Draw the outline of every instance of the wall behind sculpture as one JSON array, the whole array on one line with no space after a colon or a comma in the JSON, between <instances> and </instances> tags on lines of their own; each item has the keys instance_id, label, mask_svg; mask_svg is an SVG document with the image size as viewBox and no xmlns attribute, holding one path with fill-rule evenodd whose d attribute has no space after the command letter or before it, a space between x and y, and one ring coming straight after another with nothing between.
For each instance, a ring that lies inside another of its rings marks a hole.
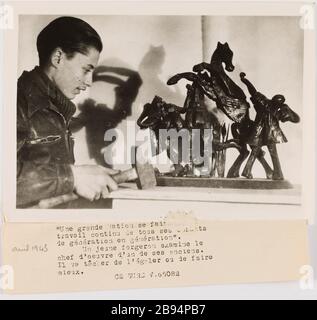
<instances>
[{"instance_id":1,"label":"wall behind sculpture","mask_svg":"<svg viewBox=\"0 0 317 320\"><path fill-rule=\"evenodd\" d=\"M193 65L202 61L209 61L218 41L228 42L234 53L233 62L236 67L235 71L230 75L248 96L244 86L239 79L239 74L242 70L259 91L270 97L277 93L284 94L290 107L301 115L302 111L302 83L303 33L299 26L298 17L221 17L176 16L78 16L93 26L102 37L104 48L98 64L106 68L100 70L91 89L77 97L75 101L79 108L77 115L81 114L88 125L75 132L75 143L76 163L93 163L103 161L103 156L100 152L101 147L106 146L103 141L104 128L115 127L121 130L127 136L127 121L136 120L142 109L144 104L151 101L156 94L165 100L182 106L186 93L184 79L176 86L169 87L165 84L169 77L177 73L191 70ZM36 47L36 39L38 32L57 16L19 16L19 51L18 74L25 70L30 70L38 63ZM302 124L285 123L281 126L289 140L287 144L278 146L285 177L296 183L300 182L301 172L301 128ZM142 85L138 88L132 83L131 88L138 93L132 100L125 102L127 107L125 116L117 110L118 88L137 73L142 78ZM227 169L237 156L237 150L228 150L227 155ZM254 175L263 176L263 170L256 162ZM114 149L112 144L110 150L107 146L106 153ZM124 148L121 152L127 152ZM122 168L126 166L116 166Z\"/></svg>"}]
</instances>

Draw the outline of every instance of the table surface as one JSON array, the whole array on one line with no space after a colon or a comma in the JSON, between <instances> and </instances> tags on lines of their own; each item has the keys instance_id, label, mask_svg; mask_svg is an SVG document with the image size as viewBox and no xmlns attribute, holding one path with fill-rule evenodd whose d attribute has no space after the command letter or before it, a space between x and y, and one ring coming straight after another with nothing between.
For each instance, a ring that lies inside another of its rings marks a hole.
<instances>
[{"instance_id":1,"label":"table surface","mask_svg":"<svg viewBox=\"0 0 317 320\"><path fill-rule=\"evenodd\" d=\"M248 189L213 188L181 187L176 187L158 186L152 189L143 190L139 190L134 183L127 183L120 185L119 189L111 194L112 199L155 200L194 201L213 202L248 203L284 204L297 205L301 205L301 189L299 185L295 185L293 189L280 189L270 190Z\"/></svg>"}]
</instances>

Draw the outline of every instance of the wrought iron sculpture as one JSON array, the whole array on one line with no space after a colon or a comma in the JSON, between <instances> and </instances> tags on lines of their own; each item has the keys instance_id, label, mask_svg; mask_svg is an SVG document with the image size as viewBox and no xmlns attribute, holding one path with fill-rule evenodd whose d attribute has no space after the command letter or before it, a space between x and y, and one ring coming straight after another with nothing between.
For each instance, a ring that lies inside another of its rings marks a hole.
<instances>
[{"instance_id":1,"label":"wrought iron sculpture","mask_svg":"<svg viewBox=\"0 0 317 320\"><path fill-rule=\"evenodd\" d=\"M185 175L188 168L181 163L183 163L182 159L177 156L182 154L182 144L175 146L169 144L169 141L164 141L164 143L160 143L159 133L161 129L175 129L178 131L185 127L185 122L180 115L185 112L185 110L173 104L167 103L159 96L155 96L152 102L145 104L142 112L137 121L140 128L144 129L148 128L151 129L151 134L152 152L154 155L159 153L166 149L168 157L170 157L172 152L178 157L178 161L173 165L175 169L173 173L174 176L181 176ZM174 147L173 151L170 149Z\"/></svg>"},{"instance_id":2,"label":"wrought iron sculpture","mask_svg":"<svg viewBox=\"0 0 317 320\"><path fill-rule=\"evenodd\" d=\"M233 53L228 44L218 42L217 47L212 55L210 63L203 62L195 65L192 72L187 72L176 74L168 80L167 85L174 85L183 78L191 83L186 85L187 93L183 108L164 102L162 98L156 96L151 104L147 103L137 122L141 128L151 128L155 134L154 143L157 147L159 129L169 129L173 128L177 130L188 129L191 133L192 129L200 129L202 134L204 129L212 130L211 170L207 174L211 177L224 177L226 148L235 148L239 151L239 155L229 170L227 176L229 178L239 178L241 165L248 158L246 165L241 175L252 180L252 168L255 160L258 159L265 171L267 179L282 180L283 176L276 148L276 143L288 142L279 125L279 121L283 122L290 121L296 123L300 121L299 116L286 105L284 96L277 94L270 100L255 89L244 73L239 74L241 81L246 85L256 112L256 118L252 120L249 113L250 106L242 89L228 76L227 72L231 72L235 69L232 63ZM212 112L208 111L205 99L209 99L215 102L217 108L221 110L232 122L231 129L232 138L228 140L229 130ZM189 164L183 165L180 156L179 161L175 166L174 176L193 176L195 165L193 158ZM265 159L265 153L261 148L266 145L272 158L273 170ZM200 142L204 149L204 135L200 134ZM158 153L163 150L156 149L154 152ZM247 150L249 145L251 152Z\"/></svg>"},{"instance_id":3,"label":"wrought iron sculpture","mask_svg":"<svg viewBox=\"0 0 317 320\"><path fill-rule=\"evenodd\" d=\"M285 96L278 94L274 95L271 100L269 99L255 89L251 82L245 78L246 74L242 73L240 75L242 82L246 85L251 96L251 100L257 113L254 123L247 137L247 143L251 146L252 150L242 174L244 176L248 178L253 178L251 173L253 164L255 159L261 151L261 146L267 146L272 160L273 168L272 174L267 178L271 178L274 180L282 180L284 179L277 151L276 144L279 143L285 143L287 140L279 125L279 121L284 122L289 121L297 124L300 120L299 116L285 103Z\"/></svg>"}]
</instances>

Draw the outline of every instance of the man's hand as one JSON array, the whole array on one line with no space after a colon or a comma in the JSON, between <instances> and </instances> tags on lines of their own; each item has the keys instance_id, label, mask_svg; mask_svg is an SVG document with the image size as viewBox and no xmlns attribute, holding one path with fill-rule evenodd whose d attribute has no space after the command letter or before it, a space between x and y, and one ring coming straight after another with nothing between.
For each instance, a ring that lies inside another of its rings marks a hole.
<instances>
[{"instance_id":1,"label":"man's hand","mask_svg":"<svg viewBox=\"0 0 317 320\"><path fill-rule=\"evenodd\" d=\"M74 190L78 195L87 199L91 201L100 199L101 198L107 198L109 193L110 192L118 189L117 183L110 177L118 172L118 171L107 168L97 165L81 165L77 166L73 165L71 168L73 173L74 179Z\"/></svg>"}]
</instances>

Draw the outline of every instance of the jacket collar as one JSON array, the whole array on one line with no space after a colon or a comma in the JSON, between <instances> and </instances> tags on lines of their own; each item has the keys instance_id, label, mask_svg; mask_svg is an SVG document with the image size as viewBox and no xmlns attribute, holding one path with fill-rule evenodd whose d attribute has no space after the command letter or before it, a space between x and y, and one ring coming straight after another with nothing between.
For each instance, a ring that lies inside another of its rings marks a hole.
<instances>
[{"instance_id":1,"label":"jacket collar","mask_svg":"<svg viewBox=\"0 0 317 320\"><path fill-rule=\"evenodd\" d=\"M68 122L75 112L76 111L76 107L56 86L39 67L35 67L31 72L24 71L22 74L18 82L18 86L22 86L25 91L27 97L28 105L28 117L30 118L36 112L40 110L49 108L61 113L65 118Z\"/></svg>"}]
</instances>

